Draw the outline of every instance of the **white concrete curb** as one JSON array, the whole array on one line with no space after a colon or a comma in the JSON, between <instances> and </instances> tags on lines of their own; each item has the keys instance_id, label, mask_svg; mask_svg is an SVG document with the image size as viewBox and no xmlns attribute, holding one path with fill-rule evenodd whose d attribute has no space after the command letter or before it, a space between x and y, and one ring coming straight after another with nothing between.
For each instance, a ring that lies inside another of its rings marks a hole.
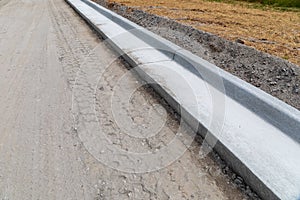
<instances>
[{"instance_id":1,"label":"white concrete curb","mask_svg":"<svg viewBox=\"0 0 300 200\"><path fill-rule=\"evenodd\" d=\"M227 163L264 199L300 199L300 112L294 108L260 90L185 50L105 8L88 0L66 0L102 37L107 38L110 45L132 65L144 80L157 83L154 88L160 95L166 99L171 106L179 112L186 121L204 137L207 132L212 138L216 138L218 141L214 148Z\"/></svg>"}]
</instances>

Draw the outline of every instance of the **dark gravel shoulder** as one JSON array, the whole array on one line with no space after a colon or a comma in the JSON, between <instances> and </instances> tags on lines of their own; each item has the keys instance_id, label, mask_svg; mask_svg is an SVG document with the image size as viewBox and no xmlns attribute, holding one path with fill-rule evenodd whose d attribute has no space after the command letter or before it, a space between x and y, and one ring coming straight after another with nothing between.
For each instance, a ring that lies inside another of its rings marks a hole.
<instances>
[{"instance_id":1,"label":"dark gravel shoulder","mask_svg":"<svg viewBox=\"0 0 300 200\"><path fill-rule=\"evenodd\" d=\"M299 110L300 110L300 67L285 60L257 50L253 48L239 43L242 41L232 42L215 35L196 29L190 26L179 23L173 20L148 13L144 11L114 3L108 3L104 0L94 0L99 4L106 7L157 34L188 50L208 61L255 86L276 97Z\"/></svg>"}]
</instances>

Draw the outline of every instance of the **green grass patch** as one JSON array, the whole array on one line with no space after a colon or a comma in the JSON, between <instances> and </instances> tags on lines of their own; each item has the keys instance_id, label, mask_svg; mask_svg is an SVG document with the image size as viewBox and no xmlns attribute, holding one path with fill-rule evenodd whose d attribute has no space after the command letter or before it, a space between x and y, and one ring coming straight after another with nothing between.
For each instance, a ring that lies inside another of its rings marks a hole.
<instances>
[{"instance_id":1,"label":"green grass patch","mask_svg":"<svg viewBox=\"0 0 300 200\"><path fill-rule=\"evenodd\" d=\"M250 2L255 2L260 3L264 5L272 5L280 7L295 7L300 8L300 0L244 0Z\"/></svg>"},{"instance_id":2,"label":"green grass patch","mask_svg":"<svg viewBox=\"0 0 300 200\"><path fill-rule=\"evenodd\" d=\"M246 6L246 7L259 9L266 10L273 9L283 11L287 11L300 12L300 0L208 0L206 1L217 2L221 2L233 4L237 4L242 6Z\"/></svg>"}]
</instances>

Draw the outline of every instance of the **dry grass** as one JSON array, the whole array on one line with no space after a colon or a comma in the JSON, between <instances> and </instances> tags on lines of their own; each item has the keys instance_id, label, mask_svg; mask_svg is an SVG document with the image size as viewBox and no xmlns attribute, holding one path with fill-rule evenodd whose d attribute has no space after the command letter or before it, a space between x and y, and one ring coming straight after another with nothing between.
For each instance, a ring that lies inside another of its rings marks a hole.
<instances>
[{"instance_id":1,"label":"dry grass","mask_svg":"<svg viewBox=\"0 0 300 200\"><path fill-rule=\"evenodd\" d=\"M259 50L269 53L288 60L300 66L300 14L299 10L293 11L285 11L275 10L271 8L257 9L252 8L249 3L240 3L236 4L219 2L213 2L202 0L125 0L114 0L114 2L133 7L137 7L150 13L155 14L177 20L181 23L188 24L198 29L213 33L230 40L234 41L239 38L244 41L246 45L254 47Z\"/></svg>"}]
</instances>

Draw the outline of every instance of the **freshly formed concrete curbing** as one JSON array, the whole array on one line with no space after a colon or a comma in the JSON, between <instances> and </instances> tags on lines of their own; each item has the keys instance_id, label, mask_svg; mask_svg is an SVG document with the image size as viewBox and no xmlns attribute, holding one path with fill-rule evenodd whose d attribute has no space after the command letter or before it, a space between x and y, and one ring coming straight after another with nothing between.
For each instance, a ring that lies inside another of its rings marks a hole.
<instances>
[{"instance_id":1,"label":"freshly formed concrete curbing","mask_svg":"<svg viewBox=\"0 0 300 200\"><path fill-rule=\"evenodd\" d=\"M154 88L186 121L204 137L208 135L218 141L214 148L236 172L240 174L251 187L264 199L299 199L300 195L300 144L300 112L294 108L260 90L185 50L105 8L88 0L66 0L102 37L106 38L110 45L131 64L142 78L148 82L155 83ZM188 92L190 87L194 93ZM212 95L212 99L208 98Z\"/></svg>"}]
</instances>

